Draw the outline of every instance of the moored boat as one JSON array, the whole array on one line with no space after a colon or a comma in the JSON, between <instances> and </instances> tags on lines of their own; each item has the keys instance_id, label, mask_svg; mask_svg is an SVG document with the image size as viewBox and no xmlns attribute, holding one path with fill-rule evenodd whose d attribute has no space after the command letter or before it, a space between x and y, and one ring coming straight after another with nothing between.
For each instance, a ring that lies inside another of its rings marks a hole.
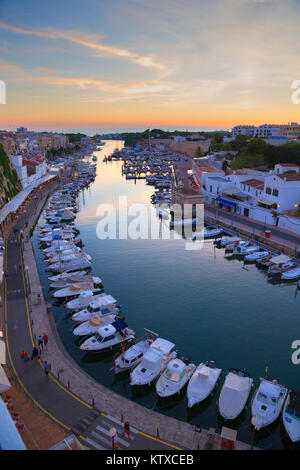
<instances>
[{"instance_id":1,"label":"moored boat","mask_svg":"<svg viewBox=\"0 0 300 470\"><path fill-rule=\"evenodd\" d=\"M252 401L251 410L252 408L252 415L256 421L255 429L258 430L274 422L280 415L284 402L287 396L288 390L284 386L279 384L276 380L272 380L265 378L260 378L261 383L256 391Z\"/></svg>"},{"instance_id":2,"label":"moored boat","mask_svg":"<svg viewBox=\"0 0 300 470\"><path fill-rule=\"evenodd\" d=\"M215 361L211 360L202 363L197 367L190 380L187 389L188 407L191 407L198 403L199 403L206 399L212 392L217 383L221 373L221 369L216 368Z\"/></svg>"},{"instance_id":3,"label":"moored boat","mask_svg":"<svg viewBox=\"0 0 300 470\"><path fill-rule=\"evenodd\" d=\"M157 394L161 397L169 397L179 392L186 384L190 379L192 375L196 368L196 364L190 363L186 364L183 360L176 358L168 362L166 369L162 373L156 383L156 390Z\"/></svg>"},{"instance_id":4,"label":"moored boat","mask_svg":"<svg viewBox=\"0 0 300 470\"><path fill-rule=\"evenodd\" d=\"M248 372L243 369L236 369L230 368L221 391L218 404L219 408L219 412L223 418L230 420L237 418L243 410L247 402L251 389L253 385L253 380L250 376Z\"/></svg>"},{"instance_id":5,"label":"moored boat","mask_svg":"<svg viewBox=\"0 0 300 470\"><path fill-rule=\"evenodd\" d=\"M292 442L300 442L300 392L297 390L291 390L288 395L284 406L282 418L283 419L283 423L288 435Z\"/></svg>"}]
</instances>

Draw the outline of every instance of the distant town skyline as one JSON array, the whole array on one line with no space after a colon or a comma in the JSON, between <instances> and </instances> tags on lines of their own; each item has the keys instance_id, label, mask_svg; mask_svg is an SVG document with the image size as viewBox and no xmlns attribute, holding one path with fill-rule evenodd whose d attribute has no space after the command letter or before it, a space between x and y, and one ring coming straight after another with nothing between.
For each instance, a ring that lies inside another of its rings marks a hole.
<instances>
[{"instance_id":1,"label":"distant town skyline","mask_svg":"<svg viewBox=\"0 0 300 470\"><path fill-rule=\"evenodd\" d=\"M6 105L0 105L0 128L12 129L22 125L34 129L92 129L151 127L175 128L207 127L228 129L238 124L286 123L300 120L300 106L292 103L292 83L300 78L298 40L300 4L299 0L217 0L210 2L203 0L168 0L160 1L130 0L126 2L120 0L106 1L87 0L84 4L78 0L46 3L29 0L25 3L20 0L0 0L0 79L6 83Z\"/></svg>"}]
</instances>

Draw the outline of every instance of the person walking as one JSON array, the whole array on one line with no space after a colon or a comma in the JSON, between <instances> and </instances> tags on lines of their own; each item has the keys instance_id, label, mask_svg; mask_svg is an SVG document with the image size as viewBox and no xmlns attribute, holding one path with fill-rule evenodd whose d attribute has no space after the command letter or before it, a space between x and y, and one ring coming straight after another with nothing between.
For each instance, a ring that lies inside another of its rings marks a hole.
<instances>
[{"instance_id":1,"label":"person walking","mask_svg":"<svg viewBox=\"0 0 300 470\"><path fill-rule=\"evenodd\" d=\"M36 361L37 363L39 359L39 352L37 348L35 347L37 346L34 346L32 351L31 360L33 360L33 357Z\"/></svg>"},{"instance_id":2,"label":"person walking","mask_svg":"<svg viewBox=\"0 0 300 470\"><path fill-rule=\"evenodd\" d=\"M122 433L122 437L123 435L124 437L125 433L130 441L132 440L130 434L130 426L128 421L127 420L124 424L124 429Z\"/></svg>"},{"instance_id":3,"label":"person walking","mask_svg":"<svg viewBox=\"0 0 300 470\"><path fill-rule=\"evenodd\" d=\"M116 432L115 428L112 428L113 433L112 438L112 442L113 450L116 450L117 449L119 444L117 432Z\"/></svg>"},{"instance_id":4,"label":"person walking","mask_svg":"<svg viewBox=\"0 0 300 470\"><path fill-rule=\"evenodd\" d=\"M47 363L47 361L45 361L44 364L44 370L47 378L49 381L49 374L48 376L50 369L51 371L51 364Z\"/></svg>"},{"instance_id":5,"label":"person walking","mask_svg":"<svg viewBox=\"0 0 300 470\"><path fill-rule=\"evenodd\" d=\"M48 337L46 334L47 333L44 333L43 338L44 346L45 344L45 348L47 351Z\"/></svg>"},{"instance_id":6,"label":"person walking","mask_svg":"<svg viewBox=\"0 0 300 470\"><path fill-rule=\"evenodd\" d=\"M29 361L29 357L26 351L24 350L22 350L21 357L23 359L24 363L27 363Z\"/></svg>"},{"instance_id":7,"label":"person walking","mask_svg":"<svg viewBox=\"0 0 300 470\"><path fill-rule=\"evenodd\" d=\"M41 336L41 334L38 339L38 344L39 350L40 356L43 348L43 340Z\"/></svg>"}]
</instances>

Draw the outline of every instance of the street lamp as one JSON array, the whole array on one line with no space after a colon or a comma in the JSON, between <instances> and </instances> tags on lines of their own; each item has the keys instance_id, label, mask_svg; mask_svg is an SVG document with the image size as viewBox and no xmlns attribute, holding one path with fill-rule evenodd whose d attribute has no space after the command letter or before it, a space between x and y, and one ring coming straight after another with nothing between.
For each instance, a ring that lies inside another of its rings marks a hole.
<instances>
[{"instance_id":1,"label":"street lamp","mask_svg":"<svg viewBox=\"0 0 300 470\"><path fill-rule=\"evenodd\" d=\"M251 450L253 450L255 435L255 429L258 423L257 419L254 415L251 419L251 423L253 427L252 437L251 446Z\"/></svg>"}]
</instances>

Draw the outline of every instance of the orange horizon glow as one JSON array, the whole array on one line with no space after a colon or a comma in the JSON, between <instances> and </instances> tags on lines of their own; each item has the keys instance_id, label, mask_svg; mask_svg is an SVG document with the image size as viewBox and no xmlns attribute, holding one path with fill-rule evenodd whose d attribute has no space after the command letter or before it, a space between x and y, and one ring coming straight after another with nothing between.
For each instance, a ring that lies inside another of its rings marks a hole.
<instances>
[{"instance_id":1,"label":"orange horizon glow","mask_svg":"<svg viewBox=\"0 0 300 470\"><path fill-rule=\"evenodd\" d=\"M52 0L51 4L39 4L38 10L32 9L29 24L28 5L16 0L19 7L12 7L8 1L0 13L0 80L5 81L7 90L7 105L0 105L0 128L9 129L21 126L36 129L70 129L129 128L208 127L228 129L240 124L260 125L266 123L284 124L300 121L300 106L292 102L292 83L300 79L298 43L299 27L295 0L233 0L209 2L202 0L190 0L190 9L179 0L152 1L134 0L135 7L129 2L88 2L84 16L80 8L66 8L71 1L60 2ZM36 0L28 0L31 6Z\"/></svg>"}]
</instances>

